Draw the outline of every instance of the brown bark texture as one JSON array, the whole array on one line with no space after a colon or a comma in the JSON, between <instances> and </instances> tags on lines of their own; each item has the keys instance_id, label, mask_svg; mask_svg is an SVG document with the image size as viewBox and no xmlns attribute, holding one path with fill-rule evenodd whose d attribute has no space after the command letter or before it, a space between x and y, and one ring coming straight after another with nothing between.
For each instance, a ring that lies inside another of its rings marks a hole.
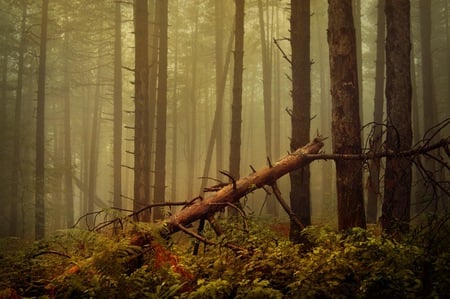
<instances>
[{"instance_id":1,"label":"brown bark texture","mask_svg":"<svg viewBox=\"0 0 450 299\"><path fill-rule=\"evenodd\" d=\"M171 216L164 224L164 229L160 231L163 236L168 236L180 230L180 226L186 226L197 220L210 216L227 206L234 203L247 194L266 185L271 185L275 183L277 179L290 172L305 166L311 161L310 157L304 157L308 154L317 154L323 146L322 138L316 137L313 141L298 149L294 152L284 157L275 163L270 167L266 167L225 186L213 195L204 199L199 199Z\"/></svg>"},{"instance_id":2,"label":"brown bark texture","mask_svg":"<svg viewBox=\"0 0 450 299\"><path fill-rule=\"evenodd\" d=\"M386 145L388 151L395 152L409 150L412 143L411 112L411 100L412 92L411 83L410 60L411 43L410 38L410 5L409 0L386 0L385 8L387 29L386 44L386 92L388 125ZM384 231L390 234L407 231L409 227L411 184L412 177L411 166L411 158L404 158L388 157L386 161L385 178L385 190L382 211L381 223Z\"/></svg>"},{"instance_id":3,"label":"brown bark texture","mask_svg":"<svg viewBox=\"0 0 450 299\"><path fill-rule=\"evenodd\" d=\"M293 150L308 143L310 139L311 99L311 82L310 71L311 67L310 56L310 1L297 1L293 0L291 3L291 19L290 17L291 31L292 65L292 99L293 105L291 119L291 123L292 133L290 146L292 151ZM310 171L309 166L305 167L291 172L290 177L291 186L290 199L291 209L297 214L304 225L311 225L310 180ZM299 237L299 233L302 229L291 222L290 239L296 241Z\"/></svg>"},{"instance_id":4,"label":"brown bark texture","mask_svg":"<svg viewBox=\"0 0 450 299\"><path fill-rule=\"evenodd\" d=\"M347 153L356 154L361 153L361 145L358 84L355 30L352 13L352 0L329 0L328 16L329 14L328 35L332 104L332 124L333 152L337 154ZM338 205L338 229L345 229L357 226L365 228L365 216L363 198L362 175L361 161L346 161L336 160L336 177Z\"/></svg>"},{"instance_id":5,"label":"brown bark texture","mask_svg":"<svg viewBox=\"0 0 450 299\"><path fill-rule=\"evenodd\" d=\"M135 131L134 150L135 154L134 169L134 209L137 210L148 204L150 191L149 172L149 159L148 120L148 107L149 103L148 90L149 75L148 60L148 5L146 0L136 0L135 3ZM142 220L149 220L150 215L144 214Z\"/></svg>"}]
</instances>

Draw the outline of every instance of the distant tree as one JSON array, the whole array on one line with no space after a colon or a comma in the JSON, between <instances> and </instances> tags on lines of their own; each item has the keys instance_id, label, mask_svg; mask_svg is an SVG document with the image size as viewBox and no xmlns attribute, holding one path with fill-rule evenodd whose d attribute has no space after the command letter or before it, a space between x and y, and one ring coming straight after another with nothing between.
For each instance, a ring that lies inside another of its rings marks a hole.
<instances>
[{"instance_id":1,"label":"distant tree","mask_svg":"<svg viewBox=\"0 0 450 299\"><path fill-rule=\"evenodd\" d=\"M149 73L148 56L148 0L135 0L135 70L135 138L134 142L135 146L134 151L135 158L134 169L134 210L138 210L150 203L149 200L150 189L149 172L150 174L149 163L149 157L148 120L148 103L149 99L148 94ZM142 213L142 220L149 220L150 218L148 213Z\"/></svg>"},{"instance_id":2,"label":"distant tree","mask_svg":"<svg viewBox=\"0 0 450 299\"><path fill-rule=\"evenodd\" d=\"M279 157L273 157L272 152L272 148L273 144L272 139L272 125L273 127L272 112L272 59L271 44L268 37L270 30L270 25L269 20L264 21L264 12L262 0L257 0L258 11L258 15L260 31L261 52L263 75L263 93L264 115L265 148L266 147L265 153L267 157L276 159ZM270 198L270 194L266 192L266 209L269 214L275 217L277 216L277 204L275 200ZM267 11L270 9L267 6ZM266 32L266 27L267 29L267 35Z\"/></svg>"},{"instance_id":3,"label":"distant tree","mask_svg":"<svg viewBox=\"0 0 450 299\"><path fill-rule=\"evenodd\" d=\"M411 42L410 37L410 0L386 0L385 8L387 29L386 44L386 90L387 112L387 124L386 149L393 152L406 150L410 149L412 141L411 116L411 95L412 91L411 84L410 61ZM385 232L392 235L407 232L409 228L410 212L411 178L411 160L407 158L397 158L387 157L386 162L384 185L385 189L381 221L382 227Z\"/></svg>"},{"instance_id":4,"label":"distant tree","mask_svg":"<svg viewBox=\"0 0 450 299\"><path fill-rule=\"evenodd\" d=\"M100 133L102 108L101 93L102 67L103 49L100 44L97 50L97 60L96 79L94 96L93 101L93 108L91 126L90 130L91 130L90 136L88 162L88 195L86 199L86 208L85 213L90 213L94 211L95 205L95 199L97 195L99 156L100 142ZM94 225L94 217L88 217L88 226L91 227Z\"/></svg>"},{"instance_id":5,"label":"distant tree","mask_svg":"<svg viewBox=\"0 0 450 299\"><path fill-rule=\"evenodd\" d=\"M37 119L36 132L36 158L35 195L35 239L42 239L45 235L45 183L45 154L44 156L45 148L45 95L46 73L47 43L48 12L49 0L42 0L42 7L41 31L40 40L39 64L38 79L37 106L36 115Z\"/></svg>"},{"instance_id":6,"label":"distant tree","mask_svg":"<svg viewBox=\"0 0 450 299\"><path fill-rule=\"evenodd\" d=\"M155 177L154 200L155 203L161 203L165 201L166 177L166 149L167 105L167 91L168 45L168 0L161 0L159 4L160 6L159 14L160 18L160 37L159 41L158 86L157 107L156 112L157 117L156 120L156 143L155 166ZM154 220L163 219L164 215L160 209L156 209L154 213Z\"/></svg>"},{"instance_id":7,"label":"distant tree","mask_svg":"<svg viewBox=\"0 0 450 299\"><path fill-rule=\"evenodd\" d=\"M73 175L72 158L72 143L71 139L72 135L71 122L71 115L70 94L71 80L69 72L70 50L70 31L67 27L64 37L63 45L64 57L65 55L63 70L63 99L64 121L64 195L64 199L66 226L71 227L74 223L74 211L73 188L72 179ZM66 11L65 21L68 28L68 17Z\"/></svg>"},{"instance_id":8,"label":"distant tree","mask_svg":"<svg viewBox=\"0 0 450 299\"><path fill-rule=\"evenodd\" d=\"M301 1L293 0L291 3L291 13L290 24L292 56L292 97L293 105L291 117L291 123L292 133L290 147L292 152L300 147L306 145L310 140L311 90L311 79L310 72L311 68L310 53L310 0L305 0ZM311 224L310 182L310 170L309 165L305 165L303 168L290 172L291 189L290 196L290 203L292 211L298 216L302 224L306 226ZM291 221L290 238L295 241L300 241L300 234L301 228L293 221Z\"/></svg>"},{"instance_id":9,"label":"distant tree","mask_svg":"<svg viewBox=\"0 0 450 299\"><path fill-rule=\"evenodd\" d=\"M113 184L114 188L113 195L113 206L120 209L122 205L121 195L122 175L121 177L122 167L121 157L122 155L122 42L121 25L122 21L121 10L121 4L118 0L115 4L115 18L114 49L114 124L113 133L114 137L113 146Z\"/></svg>"},{"instance_id":10,"label":"distant tree","mask_svg":"<svg viewBox=\"0 0 450 299\"><path fill-rule=\"evenodd\" d=\"M384 45L385 35L385 31L384 0L378 0L377 17L377 22L376 59L375 66L376 70L375 79L375 85L374 106L373 119L375 123L372 130L372 137L370 143L370 148L372 152L378 152L381 150L382 140L382 128L381 124L383 120L384 90L385 64L385 49ZM377 223L377 214L378 200L380 196L380 179L381 159L373 159L369 161L369 175L367 179L368 202L367 203L367 223Z\"/></svg>"},{"instance_id":11,"label":"distant tree","mask_svg":"<svg viewBox=\"0 0 450 299\"><path fill-rule=\"evenodd\" d=\"M353 21L351 0L329 0L328 17L328 36L331 82L332 108L332 126L333 152L337 154L361 154L361 143L359 107L358 74L355 37L355 30ZM338 207L338 229L345 229L356 226L365 227L365 218L362 181L362 166L360 161L354 161L336 160L336 176Z\"/></svg>"},{"instance_id":12,"label":"distant tree","mask_svg":"<svg viewBox=\"0 0 450 299\"><path fill-rule=\"evenodd\" d=\"M215 56L216 63L215 67L216 85L216 112L215 112L217 116L215 137L216 149L216 169L223 169L223 138L222 134L223 130L223 92L221 92L221 87L226 80L226 76L223 75L224 69L224 56L223 52L224 26L224 5L223 0L215 0Z\"/></svg>"},{"instance_id":13,"label":"distant tree","mask_svg":"<svg viewBox=\"0 0 450 299\"><path fill-rule=\"evenodd\" d=\"M272 112L271 108L272 104L271 102L272 90L271 86L272 82L271 58L270 54L271 54L266 38L266 26L264 20L264 12L262 2L262 0L258 0L257 3L258 7L258 11L260 30L260 37L262 57L263 79L263 84L264 122L265 134L266 152L266 156L271 157L272 137Z\"/></svg>"},{"instance_id":14,"label":"distant tree","mask_svg":"<svg viewBox=\"0 0 450 299\"><path fill-rule=\"evenodd\" d=\"M189 89L189 111L188 115L189 121L188 128L189 126L188 152L187 165L188 172L194 172L195 168L198 144L197 132L198 128L197 124L198 120L197 111L197 98L199 93L198 91L199 87L197 82L198 72L198 60L199 26L199 15L198 10L195 10L193 15L194 21L192 32L191 62L190 75L191 75ZM194 175L188 175L187 180L187 195L190 199L194 197ZM194 5L198 7L198 0L194 1Z\"/></svg>"},{"instance_id":15,"label":"distant tree","mask_svg":"<svg viewBox=\"0 0 450 299\"><path fill-rule=\"evenodd\" d=\"M22 130L22 108L23 88L24 66L24 57L26 49L26 33L27 11L28 5L27 1L21 2L22 8L22 12L20 30L21 30L20 37L20 44L18 50L17 73L16 98L15 99L14 128L14 142L12 154L13 154L12 166L11 191L11 196L12 200L10 220L11 230L11 234L17 236L19 233L18 229L19 221L18 204L23 203L19 195L19 191L21 187L21 183L20 179L22 150L21 146ZM6 86L3 86L4 90L7 91ZM4 84L6 85L6 80Z\"/></svg>"}]
</instances>

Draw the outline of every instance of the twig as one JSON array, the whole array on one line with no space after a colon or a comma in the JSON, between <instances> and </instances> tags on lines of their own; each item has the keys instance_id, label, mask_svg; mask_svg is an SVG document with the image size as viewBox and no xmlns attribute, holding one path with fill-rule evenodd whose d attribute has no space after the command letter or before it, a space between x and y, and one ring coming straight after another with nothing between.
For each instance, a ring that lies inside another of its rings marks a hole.
<instances>
[{"instance_id":1,"label":"twig","mask_svg":"<svg viewBox=\"0 0 450 299\"><path fill-rule=\"evenodd\" d=\"M52 254L68 258L72 258L70 256L64 253L63 253L56 251L50 250L46 250L48 251L43 251L35 254L31 257L34 258L35 258L42 255L47 254Z\"/></svg>"},{"instance_id":2,"label":"twig","mask_svg":"<svg viewBox=\"0 0 450 299\"><path fill-rule=\"evenodd\" d=\"M228 177L232 182L233 186L233 190L236 190L236 181L231 174L225 171L220 170L219 172L224 175Z\"/></svg>"}]
</instances>

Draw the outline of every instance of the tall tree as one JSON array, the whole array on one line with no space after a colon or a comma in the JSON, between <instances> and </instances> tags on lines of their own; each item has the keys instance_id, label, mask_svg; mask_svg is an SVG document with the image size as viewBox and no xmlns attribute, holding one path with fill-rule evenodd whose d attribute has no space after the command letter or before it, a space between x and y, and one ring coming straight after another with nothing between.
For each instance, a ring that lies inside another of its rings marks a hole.
<instances>
[{"instance_id":1,"label":"tall tree","mask_svg":"<svg viewBox=\"0 0 450 299\"><path fill-rule=\"evenodd\" d=\"M385 29L384 4L384 0L378 0L377 17L376 63L375 64L376 71L375 78L375 86L374 105L373 120L375 124L373 127L372 136L370 143L370 148L372 152L378 152L381 150L382 140L382 128L381 124L383 119L384 91L385 61L384 51ZM368 192L367 209L367 223L377 223L377 214L378 200L380 196L380 177L381 159L376 158L369 161L369 175L367 179Z\"/></svg>"},{"instance_id":2,"label":"tall tree","mask_svg":"<svg viewBox=\"0 0 450 299\"><path fill-rule=\"evenodd\" d=\"M90 213L94 211L95 206L94 202L97 195L97 186L99 158L100 128L100 120L102 111L101 94L102 65L103 50L100 45L97 51L98 58L97 59L97 67L93 109L91 127L90 141L89 145L88 178L88 196L86 199L86 213ZM94 225L94 219L90 216L88 219L88 226L91 227Z\"/></svg>"},{"instance_id":3,"label":"tall tree","mask_svg":"<svg viewBox=\"0 0 450 299\"><path fill-rule=\"evenodd\" d=\"M72 178L73 174L72 163L72 153L71 130L71 117L70 94L70 81L69 69L70 45L68 25L68 13L65 12L66 31L64 37L64 43L63 47L65 56L63 70L63 92L64 126L64 195L66 226L71 227L74 223L74 210L73 191Z\"/></svg>"},{"instance_id":4,"label":"tall tree","mask_svg":"<svg viewBox=\"0 0 450 299\"><path fill-rule=\"evenodd\" d=\"M271 86L272 82L271 73L271 60L269 48L267 44L266 38L266 34L264 18L264 12L262 2L262 0L258 0L257 3L258 7L258 11L260 30L260 36L262 57L263 79L263 92L264 114L265 137L266 149L266 156L271 157L272 137L272 123L271 116L272 118L271 103Z\"/></svg>"},{"instance_id":5,"label":"tall tree","mask_svg":"<svg viewBox=\"0 0 450 299\"><path fill-rule=\"evenodd\" d=\"M14 137L12 167L12 175L11 196L12 200L11 213L11 233L14 235L18 235L18 223L19 219L18 208L18 204L22 201L19 196L19 192L21 185L20 179L21 161L21 148L22 124L22 109L23 87L24 65L24 56L26 48L26 29L27 9L28 5L27 1L22 1L22 7L20 44L18 50L16 96L15 101L14 126ZM7 90L5 85L3 90ZM7 84L5 79L4 84Z\"/></svg>"},{"instance_id":6,"label":"tall tree","mask_svg":"<svg viewBox=\"0 0 450 299\"><path fill-rule=\"evenodd\" d=\"M386 140L386 149L393 152L406 150L410 149L412 141L411 116L411 84L410 61L411 42L410 37L410 0L386 0L385 8L387 29L386 42L386 84L387 122L388 126ZM394 235L408 231L409 227L410 213L411 178L411 160L407 158L397 158L387 157L386 163L384 184L385 188L381 222L383 230L389 234Z\"/></svg>"},{"instance_id":7,"label":"tall tree","mask_svg":"<svg viewBox=\"0 0 450 299\"><path fill-rule=\"evenodd\" d=\"M122 138L122 45L121 24L122 20L121 11L121 4L118 0L115 4L115 32L114 39L115 37L114 46L114 124L113 133L114 137L113 146L113 184L114 188L113 201L113 206L120 209L122 205L121 194L122 177L121 174Z\"/></svg>"},{"instance_id":8,"label":"tall tree","mask_svg":"<svg viewBox=\"0 0 450 299\"><path fill-rule=\"evenodd\" d=\"M436 95L437 91L434 90L436 76L435 75L436 71L433 70L432 45L432 28L431 1L427 1L419 0L420 18L420 39L422 80L422 114L420 117L423 122L424 133L433 127L437 123L438 117ZM429 198L418 200L417 205L418 210L421 211L432 208L436 209L438 201L436 200L430 201ZM432 173L436 171L434 160L425 157L421 157L422 162L426 169Z\"/></svg>"},{"instance_id":9,"label":"tall tree","mask_svg":"<svg viewBox=\"0 0 450 299\"><path fill-rule=\"evenodd\" d=\"M149 164L148 115L148 85L149 81L148 48L148 0L135 0L135 6L134 10L135 16L135 138L134 142L135 146L134 152L135 156L134 171L134 202L133 209L138 210L145 206L148 202L150 190L149 173L150 173ZM142 220L149 220L149 213L142 213Z\"/></svg>"},{"instance_id":10,"label":"tall tree","mask_svg":"<svg viewBox=\"0 0 450 299\"><path fill-rule=\"evenodd\" d=\"M45 189L44 191L45 183L45 101L46 68L47 48L47 36L49 0L42 0L42 10L41 27L39 61L38 81L37 104L36 117L37 115L36 136L36 159L35 192L35 239L42 239L45 235Z\"/></svg>"},{"instance_id":11,"label":"tall tree","mask_svg":"<svg viewBox=\"0 0 450 299\"><path fill-rule=\"evenodd\" d=\"M215 0L215 56L216 63L215 67L216 85L216 105L215 118L217 114L217 121L215 121L216 127L215 137L216 149L216 169L223 169L223 138L222 134L223 130L223 93L221 92L221 88L222 82L226 80L226 76L223 75L224 61L223 54L224 24L224 1L220 0Z\"/></svg>"},{"instance_id":12,"label":"tall tree","mask_svg":"<svg viewBox=\"0 0 450 299\"><path fill-rule=\"evenodd\" d=\"M266 35L266 26L269 35L270 26L269 28L269 19L267 17L267 26L264 21L264 12L262 0L258 0L257 4L258 8L259 23L260 29L261 54L263 73L263 93L264 115L265 149L266 147L265 153L267 157L272 158L272 127L273 123L272 116L272 61L270 44ZM277 204L275 200L271 200L269 193L266 193L266 205L268 213L275 217L277 213ZM269 10L269 7L267 7L267 14Z\"/></svg>"},{"instance_id":13,"label":"tall tree","mask_svg":"<svg viewBox=\"0 0 450 299\"><path fill-rule=\"evenodd\" d=\"M156 128L157 129L156 140L155 167L155 177L154 200L155 203L160 203L165 201L166 163L166 146L167 94L167 87L168 47L168 0L161 0L159 4L160 8L159 12L160 20L159 58L158 87ZM154 214L154 219L163 219L164 216L161 210L157 209Z\"/></svg>"},{"instance_id":14,"label":"tall tree","mask_svg":"<svg viewBox=\"0 0 450 299\"><path fill-rule=\"evenodd\" d=\"M188 174L196 171L195 169L197 150L197 108L198 86L197 82L198 56L198 37L199 17L198 10L194 10L194 21L192 34L191 63L191 71L190 69L191 79L189 93L189 132L188 147L189 145L187 164L187 196L193 199L194 176ZM198 0L194 2L194 6L198 6Z\"/></svg>"},{"instance_id":15,"label":"tall tree","mask_svg":"<svg viewBox=\"0 0 450 299\"><path fill-rule=\"evenodd\" d=\"M353 10L353 15L355 31L356 45L356 50L358 70L358 85L360 102L363 103L362 79L363 75L362 54L362 40L361 8L361 0L352 0ZM363 123L363 105L360 105L360 122Z\"/></svg>"},{"instance_id":16,"label":"tall tree","mask_svg":"<svg viewBox=\"0 0 450 299\"><path fill-rule=\"evenodd\" d=\"M233 98L232 100L230 150L229 166L230 174L237 180L240 176L241 146L241 136L242 114L242 83L243 67L244 45L244 18L245 0L235 0L235 36L234 59L233 88Z\"/></svg>"},{"instance_id":17,"label":"tall tree","mask_svg":"<svg viewBox=\"0 0 450 299\"><path fill-rule=\"evenodd\" d=\"M290 19L291 29L292 67L292 97L293 105L291 119L291 125L292 133L290 147L292 152L300 147L305 145L309 142L310 134L311 87L311 80L310 71L311 67L310 56L310 0L305 0L301 1L293 0L291 3L291 17ZM311 225L310 190L310 170L307 164L301 169L296 170L290 173L291 188L290 197L291 210L299 217L302 225ZM300 241L300 234L301 228L293 221L291 221L290 238L295 241Z\"/></svg>"},{"instance_id":18,"label":"tall tree","mask_svg":"<svg viewBox=\"0 0 450 299\"><path fill-rule=\"evenodd\" d=\"M150 186L154 181L153 172L152 172L154 165L155 128L156 124L156 108L158 73L158 66L159 38L160 17L159 13L160 9L160 1L154 0L149 2L152 9L151 18L150 26L151 30L149 42L150 44L148 48L149 50L150 67L149 72L149 91L148 120L148 124L149 156L148 162L150 171L149 176L149 180ZM152 202L151 191L149 195L150 196L149 201Z\"/></svg>"},{"instance_id":19,"label":"tall tree","mask_svg":"<svg viewBox=\"0 0 450 299\"><path fill-rule=\"evenodd\" d=\"M352 12L352 0L329 0L328 15L328 36L332 103L332 126L333 152L337 154L361 154L361 143L359 105L358 75L355 34ZM362 164L358 161L352 161L336 160L336 178L338 209L338 229L345 229L356 226L365 227L365 216L363 198L362 175Z\"/></svg>"}]
</instances>

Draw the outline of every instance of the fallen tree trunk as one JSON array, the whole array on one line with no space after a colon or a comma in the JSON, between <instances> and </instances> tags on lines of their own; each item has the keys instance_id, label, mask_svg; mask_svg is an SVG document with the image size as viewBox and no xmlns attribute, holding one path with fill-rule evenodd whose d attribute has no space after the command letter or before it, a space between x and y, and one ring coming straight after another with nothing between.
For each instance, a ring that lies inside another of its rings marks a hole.
<instances>
[{"instance_id":1,"label":"fallen tree trunk","mask_svg":"<svg viewBox=\"0 0 450 299\"><path fill-rule=\"evenodd\" d=\"M311 157L304 156L310 154L317 154L323 146L323 138L317 136L313 141L282 158L274 164L259 170L249 175L231 183L219 190L213 195L204 199L200 199L188 205L168 218L164 223L164 227L160 232L163 237L167 237L194 222L212 215L227 206L232 204L249 193L266 185L271 186L279 178L292 171L300 168L308 164L312 161Z\"/></svg>"}]
</instances>

